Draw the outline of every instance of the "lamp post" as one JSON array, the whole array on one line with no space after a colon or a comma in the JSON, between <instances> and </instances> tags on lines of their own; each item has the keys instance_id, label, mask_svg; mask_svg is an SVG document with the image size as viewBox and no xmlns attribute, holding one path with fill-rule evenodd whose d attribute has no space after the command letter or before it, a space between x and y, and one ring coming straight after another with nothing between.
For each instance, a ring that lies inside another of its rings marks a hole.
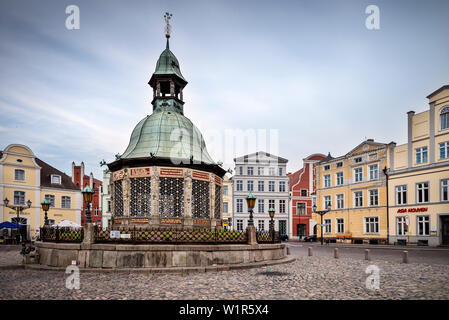
<instances>
[{"instance_id":1,"label":"lamp post","mask_svg":"<svg viewBox=\"0 0 449 320\"><path fill-rule=\"evenodd\" d=\"M50 202L46 199L44 199L41 203L42 208L45 214L44 221L44 226L48 226L49 224L47 213L49 209L50 205Z\"/></svg>"},{"instance_id":2,"label":"lamp post","mask_svg":"<svg viewBox=\"0 0 449 320\"><path fill-rule=\"evenodd\" d=\"M91 186L87 185L86 186L82 191L84 201L87 205L85 214L86 216L86 223L91 223L90 204L92 201L92 199L94 192L90 187Z\"/></svg>"},{"instance_id":3,"label":"lamp post","mask_svg":"<svg viewBox=\"0 0 449 320\"><path fill-rule=\"evenodd\" d=\"M21 205L9 205L9 201L6 197L4 200L4 206L11 209L16 210L17 216L17 228L19 237L18 241L22 243L22 251L24 251L25 246L25 242L23 241L23 237L21 237L20 226L19 222L20 214L23 210L31 208L32 202L29 200L26 202L27 206Z\"/></svg>"},{"instance_id":4,"label":"lamp post","mask_svg":"<svg viewBox=\"0 0 449 320\"><path fill-rule=\"evenodd\" d=\"M270 207L268 211L271 219L270 222L270 232L272 237L272 241L274 244L274 221L273 219L275 215L275 209L272 207Z\"/></svg>"},{"instance_id":5,"label":"lamp post","mask_svg":"<svg viewBox=\"0 0 449 320\"><path fill-rule=\"evenodd\" d=\"M327 213L329 212L328 205L326 205L326 210L318 211L316 209L317 207L315 203L313 206L313 212L320 215L321 217L321 245L323 245L323 216Z\"/></svg>"},{"instance_id":6,"label":"lamp post","mask_svg":"<svg viewBox=\"0 0 449 320\"><path fill-rule=\"evenodd\" d=\"M248 226L254 226L253 213L253 209L255 205L256 196L255 198L252 193L253 192L250 192L246 199L249 212L250 213L248 222Z\"/></svg>"}]
</instances>

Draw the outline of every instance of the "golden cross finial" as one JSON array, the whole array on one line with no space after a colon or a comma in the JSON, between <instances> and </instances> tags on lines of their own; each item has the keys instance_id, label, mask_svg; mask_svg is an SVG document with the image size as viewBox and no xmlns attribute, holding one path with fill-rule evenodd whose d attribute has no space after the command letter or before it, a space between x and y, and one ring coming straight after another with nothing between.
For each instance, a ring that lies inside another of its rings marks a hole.
<instances>
[{"instance_id":1,"label":"golden cross finial","mask_svg":"<svg viewBox=\"0 0 449 320\"><path fill-rule=\"evenodd\" d=\"M171 29L170 20L172 16L172 14L168 12L166 12L164 16L164 18L166 25L165 30L167 40L169 38L170 38Z\"/></svg>"}]
</instances>

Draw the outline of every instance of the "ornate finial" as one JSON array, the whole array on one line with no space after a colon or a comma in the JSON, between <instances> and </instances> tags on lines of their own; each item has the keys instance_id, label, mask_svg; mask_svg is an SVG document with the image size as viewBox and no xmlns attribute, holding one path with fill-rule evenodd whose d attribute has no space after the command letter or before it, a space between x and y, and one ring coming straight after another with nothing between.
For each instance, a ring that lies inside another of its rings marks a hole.
<instances>
[{"instance_id":1,"label":"ornate finial","mask_svg":"<svg viewBox=\"0 0 449 320\"><path fill-rule=\"evenodd\" d=\"M173 15L168 12L166 12L164 16L165 24L166 22L165 32L166 38L169 39L170 37L171 29L170 20L172 16Z\"/></svg>"}]
</instances>

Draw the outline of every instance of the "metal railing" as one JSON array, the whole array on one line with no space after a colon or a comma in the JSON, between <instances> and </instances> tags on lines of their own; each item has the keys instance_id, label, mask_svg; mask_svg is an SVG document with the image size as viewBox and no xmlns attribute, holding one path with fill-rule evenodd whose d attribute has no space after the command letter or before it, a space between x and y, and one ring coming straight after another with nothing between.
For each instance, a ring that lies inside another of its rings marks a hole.
<instances>
[{"instance_id":1,"label":"metal railing","mask_svg":"<svg viewBox=\"0 0 449 320\"><path fill-rule=\"evenodd\" d=\"M256 239L258 243L277 243L281 242L280 236L279 232L276 231L272 232L270 230L264 231L261 230L256 232Z\"/></svg>"},{"instance_id":2,"label":"metal railing","mask_svg":"<svg viewBox=\"0 0 449 320\"><path fill-rule=\"evenodd\" d=\"M55 227L45 226L40 228L40 232L39 236L42 242L68 242L79 243L83 241L84 236L84 232L83 228L63 227Z\"/></svg>"}]
</instances>

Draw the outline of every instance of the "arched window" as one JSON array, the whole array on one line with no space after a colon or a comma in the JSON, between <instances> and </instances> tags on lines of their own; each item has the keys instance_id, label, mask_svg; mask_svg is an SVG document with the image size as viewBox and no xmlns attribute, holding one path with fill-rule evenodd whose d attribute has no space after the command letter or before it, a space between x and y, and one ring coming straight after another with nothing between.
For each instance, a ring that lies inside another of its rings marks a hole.
<instances>
[{"instance_id":1,"label":"arched window","mask_svg":"<svg viewBox=\"0 0 449 320\"><path fill-rule=\"evenodd\" d=\"M440 126L441 130L449 129L449 106L446 106L442 108L440 112Z\"/></svg>"}]
</instances>

